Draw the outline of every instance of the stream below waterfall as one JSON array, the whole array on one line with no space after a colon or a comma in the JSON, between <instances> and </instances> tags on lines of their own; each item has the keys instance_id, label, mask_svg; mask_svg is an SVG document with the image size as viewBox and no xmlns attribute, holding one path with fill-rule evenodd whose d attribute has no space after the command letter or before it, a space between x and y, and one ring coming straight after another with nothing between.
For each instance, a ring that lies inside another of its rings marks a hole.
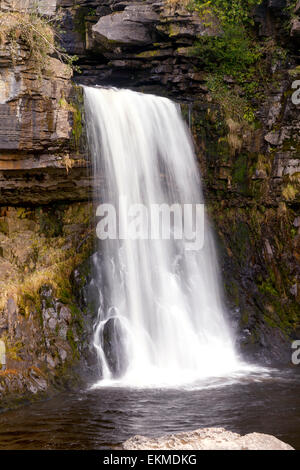
<instances>
[{"instance_id":1,"label":"stream below waterfall","mask_svg":"<svg viewBox=\"0 0 300 470\"><path fill-rule=\"evenodd\" d=\"M54 398L0 414L0 449L112 449L133 435L159 436L164 434L197 429L201 427L222 427L243 434L254 432L271 434L300 450L300 375L298 369L292 370L273 370L251 374L247 377L228 377L224 379L210 379L194 389L159 389L141 389L111 387L85 390L63 393Z\"/></svg>"}]
</instances>

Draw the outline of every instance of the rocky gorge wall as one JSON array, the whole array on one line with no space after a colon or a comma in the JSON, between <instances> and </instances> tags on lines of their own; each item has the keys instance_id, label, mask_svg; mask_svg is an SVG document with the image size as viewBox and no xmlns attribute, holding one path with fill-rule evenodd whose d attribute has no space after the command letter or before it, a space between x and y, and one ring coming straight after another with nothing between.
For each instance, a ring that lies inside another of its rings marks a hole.
<instances>
[{"instance_id":1,"label":"rocky gorge wall","mask_svg":"<svg viewBox=\"0 0 300 470\"><path fill-rule=\"evenodd\" d=\"M73 380L82 360L87 370L95 359L88 347L94 309L89 307L85 292L90 273L85 262L93 251L93 211L89 202L92 191L88 154L84 133L84 114L80 84L121 86L168 96L182 103L183 113L190 123L196 146L208 206L215 228L230 319L237 331L239 346L244 353L263 361L289 363L291 339L299 337L300 318L299 253L300 230L299 201L299 107L292 102L292 83L299 78L300 3L293 2L292 14L284 0L266 0L255 12L255 33L260 41L271 40L273 45L265 54L267 88L263 88L260 98L253 100L254 123L250 126L235 120L208 86L208 77L200 56L191 54L198 37L213 37L221 33L216 18L204 19L179 4L159 1L58 0L39 5L40 11L50 19L56 17L60 40L69 55L77 54L80 71L74 73L53 53L47 56L47 68L38 75L29 49L20 36L16 41L17 55L13 59L9 38L1 38L0 55L0 337L5 339L8 352L8 370L0 373L0 395L17 397L39 393ZM0 1L0 13L28 8L28 2ZM243 96L244 92L234 78L226 75L223 79L232 96Z\"/></svg>"}]
</instances>

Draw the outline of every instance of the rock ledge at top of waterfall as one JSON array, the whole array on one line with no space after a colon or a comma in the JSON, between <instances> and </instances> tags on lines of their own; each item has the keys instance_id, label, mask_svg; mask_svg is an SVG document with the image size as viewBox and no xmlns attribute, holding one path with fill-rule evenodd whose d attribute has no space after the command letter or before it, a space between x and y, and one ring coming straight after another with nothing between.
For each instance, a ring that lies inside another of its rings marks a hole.
<instances>
[{"instance_id":1,"label":"rock ledge at top of waterfall","mask_svg":"<svg viewBox=\"0 0 300 470\"><path fill-rule=\"evenodd\" d=\"M242 436L234 432L228 431L223 428L203 428L195 431L185 432L171 435L167 435L157 438L149 438L142 436L134 436L123 443L122 448L125 450L150 450L154 449L161 450L295 450L291 446L281 441L274 436L255 432Z\"/></svg>"}]
</instances>

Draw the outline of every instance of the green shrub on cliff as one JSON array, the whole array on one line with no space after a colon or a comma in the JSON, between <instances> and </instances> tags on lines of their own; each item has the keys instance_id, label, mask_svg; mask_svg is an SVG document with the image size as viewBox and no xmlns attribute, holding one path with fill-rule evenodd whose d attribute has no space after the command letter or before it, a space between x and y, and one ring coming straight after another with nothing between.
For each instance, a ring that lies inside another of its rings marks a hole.
<instances>
[{"instance_id":1,"label":"green shrub on cliff","mask_svg":"<svg viewBox=\"0 0 300 470\"><path fill-rule=\"evenodd\" d=\"M228 74L238 78L247 71L251 72L251 69L260 57L260 52L259 48L251 36L249 28L253 22L251 14L254 7L260 4L262 0L216 0L212 1L198 0L193 0L192 7L204 19L212 15L218 19L220 30L218 35L214 36L203 36L195 43L194 54L198 56L207 70L211 72L217 72L220 74Z\"/></svg>"},{"instance_id":2,"label":"green shrub on cliff","mask_svg":"<svg viewBox=\"0 0 300 470\"><path fill-rule=\"evenodd\" d=\"M257 41L252 27L253 23L253 9L260 4L263 0L216 0L212 1L202 0L193 0L189 7L198 12L204 23L214 17L214 24L217 24L216 34L209 36L205 35L198 38L194 45L192 54L198 58L202 69L208 72L207 85L212 97L222 110L228 129L228 143L233 154L240 151L245 134L250 132L255 122L255 112L252 99L260 89L261 74L259 64L262 57L263 51Z\"/></svg>"}]
</instances>

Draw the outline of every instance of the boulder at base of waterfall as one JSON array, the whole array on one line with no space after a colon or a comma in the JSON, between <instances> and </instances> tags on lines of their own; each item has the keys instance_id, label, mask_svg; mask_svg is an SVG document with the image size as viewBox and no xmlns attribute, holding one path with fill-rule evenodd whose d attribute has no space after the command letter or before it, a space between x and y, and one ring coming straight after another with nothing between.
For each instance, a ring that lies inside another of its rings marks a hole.
<instances>
[{"instance_id":1,"label":"boulder at base of waterfall","mask_svg":"<svg viewBox=\"0 0 300 470\"><path fill-rule=\"evenodd\" d=\"M108 319L103 328L103 350L105 354L106 360L110 370L113 373L114 377L120 377L125 373L128 366L127 356L126 352L126 348L124 340L126 337L126 333L122 326L121 322L118 317Z\"/></svg>"},{"instance_id":2,"label":"boulder at base of waterfall","mask_svg":"<svg viewBox=\"0 0 300 470\"><path fill-rule=\"evenodd\" d=\"M161 450L294 450L291 446L283 442L271 435L257 433L253 433L242 436L234 432L228 431L223 428L206 428L188 432L184 432L171 435L167 435L157 438L149 438L142 436L135 436L127 440L122 446L124 450L150 450L154 449Z\"/></svg>"}]
</instances>

